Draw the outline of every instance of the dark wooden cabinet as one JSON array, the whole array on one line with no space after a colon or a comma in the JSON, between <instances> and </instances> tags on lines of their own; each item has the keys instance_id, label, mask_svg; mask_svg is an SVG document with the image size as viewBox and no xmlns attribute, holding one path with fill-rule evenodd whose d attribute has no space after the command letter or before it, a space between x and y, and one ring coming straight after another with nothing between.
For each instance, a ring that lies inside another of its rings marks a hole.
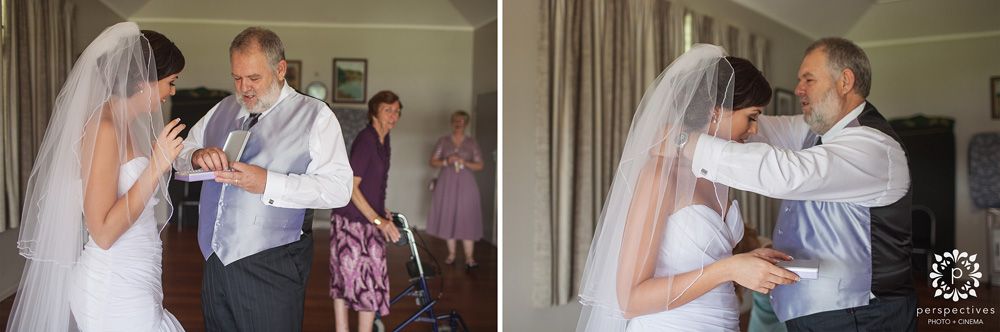
<instances>
[{"instance_id":1,"label":"dark wooden cabinet","mask_svg":"<svg viewBox=\"0 0 1000 332\"><path fill-rule=\"evenodd\" d=\"M913 222L913 241L915 246L929 245L936 252L950 251L955 248L956 143L953 119L940 117L927 117L920 115L909 118L892 120L890 123L903 142L907 155L913 193L913 205L927 207L933 214L934 240L931 244L930 218L915 218Z\"/></svg>"},{"instance_id":2,"label":"dark wooden cabinet","mask_svg":"<svg viewBox=\"0 0 1000 332\"><path fill-rule=\"evenodd\" d=\"M171 119L180 118L182 124L186 126L179 135L186 138L191 127L196 123L221 100L230 95L228 91L203 88L178 90L171 100ZM169 191L174 208L171 221L176 223L181 229L185 224L197 223L198 212L197 207L200 196L201 182L192 182L172 181L169 185Z\"/></svg>"}]
</instances>

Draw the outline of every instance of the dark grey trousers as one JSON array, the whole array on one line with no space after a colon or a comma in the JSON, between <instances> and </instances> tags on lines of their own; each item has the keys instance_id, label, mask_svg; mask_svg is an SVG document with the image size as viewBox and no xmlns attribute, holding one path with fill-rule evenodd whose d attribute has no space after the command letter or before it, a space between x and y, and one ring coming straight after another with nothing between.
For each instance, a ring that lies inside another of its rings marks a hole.
<instances>
[{"instance_id":1,"label":"dark grey trousers","mask_svg":"<svg viewBox=\"0 0 1000 332\"><path fill-rule=\"evenodd\" d=\"M205 263L202 288L202 300L206 331L302 331L302 325L306 283L311 267L313 252L313 240L311 234L303 234L299 241L266 250L224 266L214 253Z\"/></svg>"},{"instance_id":2,"label":"dark grey trousers","mask_svg":"<svg viewBox=\"0 0 1000 332\"><path fill-rule=\"evenodd\" d=\"M852 308L822 312L793 319L786 322L787 331L835 331L839 332L850 331L916 331L916 312L917 298L915 294L904 296L883 296L870 300L869 305Z\"/></svg>"}]
</instances>

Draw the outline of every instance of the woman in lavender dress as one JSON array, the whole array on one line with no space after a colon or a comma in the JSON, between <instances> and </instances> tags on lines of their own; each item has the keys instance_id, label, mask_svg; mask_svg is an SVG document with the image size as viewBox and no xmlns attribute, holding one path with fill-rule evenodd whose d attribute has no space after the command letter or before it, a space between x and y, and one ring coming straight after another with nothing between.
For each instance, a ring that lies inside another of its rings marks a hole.
<instances>
[{"instance_id":1,"label":"woman in lavender dress","mask_svg":"<svg viewBox=\"0 0 1000 332\"><path fill-rule=\"evenodd\" d=\"M336 331L348 332L348 308L358 312L359 331L371 331L376 311L383 316L389 313L389 283L386 264L385 243L398 241L400 234L391 221L390 213L385 204L390 155L390 130L395 127L401 113L402 105L397 95L390 91L379 91L368 102L370 124L358 134L352 145L349 159L354 173L354 188L351 201L346 207L332 210L330 237L330 295L334 302Z\"/></svg>"},{"instance_id":2,"label":"woman in lavender dress","mask_svg":"<svg viewBox=\"0 0 1000 332\"><path fill-rule=\"evenodd\" d=\"M472 172L482 170L483 163L479 146L473 138L465 135L465 130L470 116L465 111L455 111L451 117L452 133L439 139L430 161L432 167L440 168L433 194L427 229L428 233L446 240L449 253L445 263L450 265L455 261L456 251L456 240L462 240L465 253L466 268L479 267L473 256L473 243L482 237L482 217L479 190Z\"/></svg>"}]
</instances>

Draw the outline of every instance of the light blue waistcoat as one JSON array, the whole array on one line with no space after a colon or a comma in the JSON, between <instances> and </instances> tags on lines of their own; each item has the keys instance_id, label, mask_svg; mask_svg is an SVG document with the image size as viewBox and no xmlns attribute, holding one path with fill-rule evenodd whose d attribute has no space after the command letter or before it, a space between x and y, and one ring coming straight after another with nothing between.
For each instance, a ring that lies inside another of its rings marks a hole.
<instances>
[{"instance_id":1,"label":"light blue waistcoat","mask_svg":"<svg viewBox=\"0 0 1000 332\"><path fill-rule=\"evenodd\" d=\"M216 253L224 265L265 250L297 241L300 237L305 210L275 207L264 204L261 194L252 194L240 188L205 180L202 188L199 207L199 245L205 259ZM282 100L252 128L250 137L240 161L282 174L304 174L311 159L309 152L309 135L317 114L327 109L315 100L294 92ZM204 147L222 147L229 132L242 128L243 122L238 118L241 108L234 96L229 96L219 103L214 114L205 124Z\"/></svg>"},{"instance_id":2,"label":"light blue waistcoat","mask_svg":"<svg viewBox=\"0 0 1000 332\"><path fill-rule=\"evenodd\" d=\"M783 322L795 318L820 312L868 305L871 294L872 276L871 216L869 208L857 204L814 201L803 201L783 200L773 235L775 249L786 253L797 259L814 259L820 262L818 279L802 279L795 283L776 287L770 294L775 315ZM818 137L811 132L806 139L803 148L813 147Z\"/></svg>"}]
</instances>

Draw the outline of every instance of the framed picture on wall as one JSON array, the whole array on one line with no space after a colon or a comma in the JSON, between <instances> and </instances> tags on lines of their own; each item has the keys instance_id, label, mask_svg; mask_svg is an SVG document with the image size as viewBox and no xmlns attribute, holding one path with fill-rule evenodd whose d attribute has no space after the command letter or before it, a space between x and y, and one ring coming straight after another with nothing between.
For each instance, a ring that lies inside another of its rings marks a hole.
<instances>
[{"instance_id":1,"label":"framed picture on wall","mask_svg":"<svg viewBox=\"0 0 1000 332\"><path fill-rule=\"evenodd\" d=\"M286 60L287 64L287 69L285 77L290 87L294 88L296 90L300 90L301 86L301 80L302 64L301 60Z\"/></svg>"},{"instance_id":2,"label":"framed picture on wall","mask_svg":"<svg viewBox=\"0 0 1000 332\"><path fill-rule=\"evenodd\" d=\"M332 99L334 103L365 103L367 90L367 59L362 59L333 58L333 76Z\"/></svg>"},{"instance_id":3,"label":"framed picture on wall","mask_svg":"<svg viewBox=\"0 0 1000 332\"><path fill-rule=\"evenodd\" d=\"M991 93L991 119L996 120L1000 120L1000 76L992 76L991 79L990 89Z\"/></svg>"},{"instance_id":4,"label":"framed picture on wall","mask_svg":"<svg viewBox=\"0 0 1000 332\"><path fill-rule=\"evenodd\" d=\"M774 115L794 115L800 112L796 105L796 96L791 91L779 88L775 88L773 103Z\"/></svg>"}]
</instances>

